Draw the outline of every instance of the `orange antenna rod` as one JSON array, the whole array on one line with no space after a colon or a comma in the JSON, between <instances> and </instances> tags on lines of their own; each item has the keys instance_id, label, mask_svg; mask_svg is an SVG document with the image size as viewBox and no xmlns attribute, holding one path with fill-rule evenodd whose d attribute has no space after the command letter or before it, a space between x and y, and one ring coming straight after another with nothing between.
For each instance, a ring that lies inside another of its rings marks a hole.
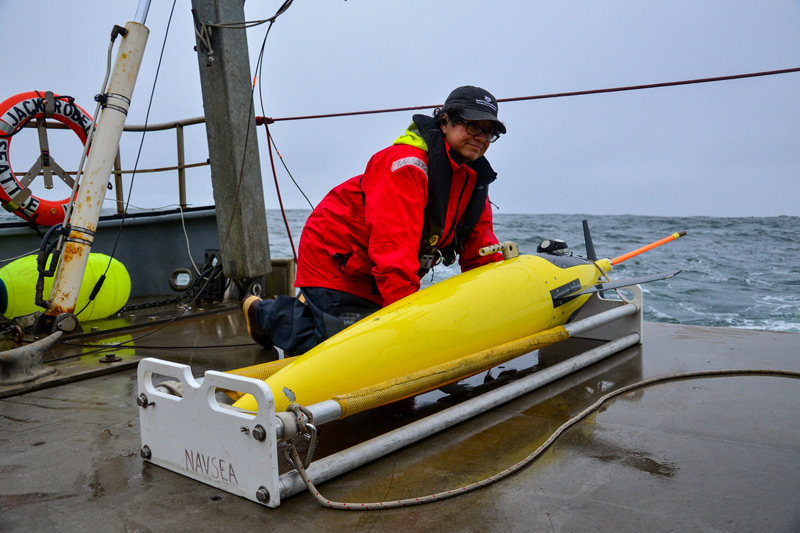
<instances>
[{"instance_id":1,"label":"orange antenna rod","mask_svg":"<svg viewBox=\"0 0 800 533\"><path fill-rule=\"evenodd\" d=\"M680 231L669 236L644 246L615 258L611 259L611 264L614 265L647 251L666 243L677 239L682 236L686 235L686 231Z\"/></svg>"}]
</instances>

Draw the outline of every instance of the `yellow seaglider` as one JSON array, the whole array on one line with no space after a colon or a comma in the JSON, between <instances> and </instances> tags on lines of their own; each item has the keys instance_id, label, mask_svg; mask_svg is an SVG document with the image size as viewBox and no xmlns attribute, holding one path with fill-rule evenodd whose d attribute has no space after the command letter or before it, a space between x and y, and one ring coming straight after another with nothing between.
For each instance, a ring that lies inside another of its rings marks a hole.
<instances>
[{"instance_id":1,"label":"yellow seaglider","mask_svg":"<svg viewBox=\"0 0 800 533\"><path fill-rule=\"evenodd\" d=\"M128 300L131 290L131 280L126 268L121 262L106 255L98 253L91 253L89 258L75 309L79 319L85 321L108 317L123 307ZM44 310L35 304L35 294L38 275L36 255L30 255L14 261L0 269L0 313L8 318L14 318ZM103 285L93 301L84 309L96 282L105 271L106 278ZM45 278L43 298L48 300L52 287L54 277Z\"/></svg>"},{"instance_id":2,"label":"yellow seaglider","mask_svg":"<svg viewBox=\"0 0 800 533\"><path fill-rule=\"evenodd\" d=\"M602 272L611 270L610 260L602 259L595 264L573 260L573 266L561 268L542 255L523 255L501 262L483 266L443 281L409 296L371 315L296 358L265 380L274 394L276 411L286 410L292 395L295 402L306 406L450 362L563 324L590 296L583 295L554 306L553 294L568 285L577 289L595 284ZM257 406L253 396L245 395L233 405L256 412Z\"/></svg>"}]
</instances>

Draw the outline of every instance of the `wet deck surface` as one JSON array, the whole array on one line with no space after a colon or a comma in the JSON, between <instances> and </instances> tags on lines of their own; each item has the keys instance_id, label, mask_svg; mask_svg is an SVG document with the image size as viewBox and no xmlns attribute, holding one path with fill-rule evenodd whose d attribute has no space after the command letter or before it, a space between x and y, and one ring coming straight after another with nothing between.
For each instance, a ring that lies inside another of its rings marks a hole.
<instances>
[{"instance_id":1,"label":"wet deck surface","mask_svg":"<svg viewBox=\"0 0 800 533\"><path fill-rule=\"evenodd\" d=\"M277 510L266 508L142 461L140 447L135 361L146 355L190 364L197 375L207 368L228 370L275 358L275 353L246 344L240 313L224 311L166 327L118 353L128 369L0 400L0 531L195 531L264 528L274 531L799 531L800 523L800 380L765 376L695 379L659 385L622 395L568 431L532 465L508 479L467 495L428 505L388 511L346 512L322 508L307 492L285 499ZM646 323L643 343L539 390L318 487L328 499L352 502L371 502L425 495L465 485L492 475L525 458L561 424L607 392L645 378L692 371L726 369L774 369L800 371L800 334ZM577 340L533 354L470 379L449 396L439 391L323 426L319 454L325 455L441 409L503 381L555 363L594 344ZM94 354L57 362L65 367L107 365Z\"/></svg>"}]
</instances>

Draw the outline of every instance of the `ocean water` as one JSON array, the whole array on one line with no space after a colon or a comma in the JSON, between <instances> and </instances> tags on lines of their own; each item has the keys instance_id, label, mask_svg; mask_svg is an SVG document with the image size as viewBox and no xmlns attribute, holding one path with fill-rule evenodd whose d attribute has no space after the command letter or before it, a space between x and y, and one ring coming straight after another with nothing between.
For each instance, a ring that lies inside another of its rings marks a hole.
<instances>
[{"instance_id":1,"label":"ocean water","mask_svg":"<svg viewBox=\"0 0 800 533\"><path fill-rule=\"evenodd\" d=\"M566 240L572 253L585 257L582 220L588 220L598 257L616 257L679 231L686 230L688 235L616 265L609 275L614 279L678 270L683 271L676 277L643 285L646 321L698 325L800 332L800 217L754 217L732 218L700 217L664 217L613 215L570 215L494 214L495 232L500 241L515 241L522 253L533 253L541 241L548 238ZM271 254L275 257L292 255L283 219L278 211L268 211ZM289 210L286 215L296 245L309 210ZM458 265L436 268L423 279L423 287L459 273Z\"/></svg>"},{"instance_id":2,"label":"ocean water","mask_svg":"<svg viewBox=\"0 0 800 533\"><path fill-rule=\"evenodd\" d=\"M732 218L700 217L663 217L612 215L572 215L494 214L495 232L500 241L515 241L522 253L533 253L543 239L561 239L567 242L572 253L585 257L582 220L588 219L598 257L616 257L679 231L686 230L687 235L615 266L610 274L612 280L667 271L682 270L672 279L643 284L646 321L696 325L800 332L800 217L754 217ZM292 251L283 218L278 210L268 210L267 216L272 257L291 257ZM309 210L288 210L287 218L296 247ZM437 267L423 279L423 287L460 273L457 265ZM14 215L0 210L0 221L17 220Z\"/></svg>"}]
</instances>

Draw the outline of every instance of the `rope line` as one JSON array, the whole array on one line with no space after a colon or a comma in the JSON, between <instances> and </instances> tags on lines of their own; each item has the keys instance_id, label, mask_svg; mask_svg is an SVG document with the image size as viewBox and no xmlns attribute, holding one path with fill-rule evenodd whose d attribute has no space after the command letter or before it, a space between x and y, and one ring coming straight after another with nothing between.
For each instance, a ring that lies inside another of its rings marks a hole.
<instances>
[{"instance_id":1,"label":"rope line","mask_svg":"<svg viewBox=\"0 0 800 533\"><path fill-rule=\"evenodd\" d=\"M272 144L272 140L268 124L265 123L264 126L266 131L267 143L267 147L270 163L275 185L277 197L288 238L291 246L293 257L296 263L298 262L298 258L293 238L291 232L283 202L274 162Z\"/></svg>"},{"instance_id":2,"label":"rope line","mask_svg":"<svg viewBox=\"0 0 800 533\"><path fill-rule=\"evenodd\" d=\"M254 77L253 83L249 100L249 106L247 114L247 124L245 128L245 137L235 197L235 202L228 222L228 226L220 247L220 256L224 255L226 246L232 230L237 211L241 209L241 188L244 181L244 168L247 161L247 153L249 149L251 122L255 120L254 107L255 104L254 99L256 78ZM262 23L269 23L263 39L255 71L257 74L259 72L262 64L266 42L272 27L277 17L287 10L294 0L286 0L272 17L251 25L258 25ZM246 29L250 23L246 22L242 23L236 23L232 25L220 25L201 22L197 20L198 23L204 26L219 27L226 27L232 29ZM257 132L254 131L255 135L255 141L257 146ZM209 47L209 56L214 53ZM237 26L237 24L244 24L244 26ZM213 60L209 58L209 64Z\"/></svg>"},{"instance_id":3,"label":"rope line","mask_svg":"<svg viewBox=\"0 0 800 533\"><path fill-rule=\"evenodd\" d=\"M280 187L275 167L273 153L273 149L278 156L285 170L291 179L295 186L307 201L313 210L314 207L300 186L294 178L278 149L267 123L259 120L255 117L256 126L264 125L266 133L268 153L275 186L276 193L287 236L289 240L293 256L296 264L298 257L291 230L282 200ZM253 81L253 89L255 89L256 82L258 79L259 97L261 108L261 112L265 113L263 97L263 77L264 53L266 41L265 35L256 65ZM258 23L269 22L267 33L268 34L275 20L279 16L288 9L293 0L287 0L279 9L273 17Z\"/></svg>"},{"instance_id":4,"label":"rope line","mask_svg":"<svg viewBox=\"0 0 800 533\"><path fill-rule=\"evenodd\" d=\"M502 471L488 478L454 489L425 496L383 502L363 503L339 502L330 500L322 496L310 478L294 446L290 444L287 448L287 452L292 458L291 462L309 490L319 504L332 509L340 510L361 511L391 509L425 504L447 499L474 491L504 479L521 470L538 458L560 436L568 429L582 420L598 409L610 399L634 390L665 382L704 378L739 376L764 376L800 379L800 372L784 370L750 369L732 370L701 371L650 378L621 388L604 395L591 405L564 423L543 443L533 452L521 461Z\"/></svg>"},{"instance_id":5,"label":"rope line","mask_svg":"<svg viewBox=\"0 0 800 533\"><path fill-rule=\"evenodd\" d=\"M274 150L285 170L297 189L305 199L312 211L315 207L314 205L310 200L293 176L286 163L275 142L274 136L270 131L269 139L271 146ZM265 122L264 124L266 127L267 125ZM262 111L263 113L263 106Z\"/></svg>"},{"instance_id":6,"label":"rope line","mask_svg":"<svg viewBox=\"0 0 800 533\"><path fill-rule=\"evenodd\" d=\"M225 23L200 22L205 27L219 28L226 29L246 29L267 23L272 23L289 8L294 0L286 0L279 8L277 12L271 17L264 19L249 21L245 21Z\"/></svg>"},{"instance_id":7,"label":"rope line","mask_svg":"<svg viewBox=\"0 0 800 533\"><path fill-rule=\"evenodd\" d=\"M497 99L498 102L512 102L589 95L618 92L640 90L685 85L707 83L776 75L800 72L800 67L784 69L706 78L657 83L588 90L537 95ZM442 103L434 105L429 105L347 112L275 118L263 117L257 117L258 120L263 120L269 123L284 121L341 117L385 113L431 109L441 107Z\"/></svg>"}]
</instances>

